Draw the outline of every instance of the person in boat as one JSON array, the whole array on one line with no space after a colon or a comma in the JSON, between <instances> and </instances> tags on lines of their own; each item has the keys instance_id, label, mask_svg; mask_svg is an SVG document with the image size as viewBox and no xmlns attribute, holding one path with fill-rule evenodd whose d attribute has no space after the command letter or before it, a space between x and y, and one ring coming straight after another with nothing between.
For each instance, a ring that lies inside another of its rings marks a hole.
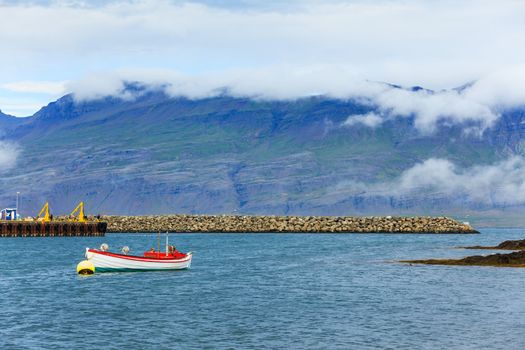
<instances>
[{"instance_id":1,"label":"person in boat","mask_svg":"<svg viewBox=\"0 0 525 350\"><path fill-rule=\"evenodd\" d=\"M155 251L155 249L153 247L148 251L154 253Z\"/></svg>"},{"instance_id":2,"label":"person in boat","mask_svg":"<svg viewBox=\"0 0 525 350\"><path fill-rule=\"evenodd\" d=\"M170 254L175 254L177 251L175 246L174 245L170 245L168 248L169 255Z\"/></svg>"}]
</instances>

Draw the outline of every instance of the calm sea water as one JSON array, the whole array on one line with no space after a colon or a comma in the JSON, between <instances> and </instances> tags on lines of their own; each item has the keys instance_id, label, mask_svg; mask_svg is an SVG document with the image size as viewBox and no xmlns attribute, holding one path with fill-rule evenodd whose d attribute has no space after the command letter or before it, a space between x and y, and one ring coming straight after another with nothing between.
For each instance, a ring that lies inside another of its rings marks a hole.
<instances>
[{"instance_id":1,"label":"calm sea water","mask_svg":"<svg viewBox=\"0 0 525 350\"><path fill-rule=\"evenodd\" d=\"M86 277L76 276L75 269L87 246L96 247L106 241L114 251L127 244L137 254L156 244L156 235L136 234L111 234L104 238L52 238L0 239L0 349L166 349L170 348L207 349L223 348L234 349L288 348L395 349L525 349L525 269L480 267L412 266L396 263L397 259L436 257L457 257L479 252L454 249L458 245L495 244L506 239L525 238L525 230L484 230L481 235L421 235L207 234L171 234L171 241L182 251L195 251L192 269L188 271L102 274Z\"/></svg>"}]
</instances>

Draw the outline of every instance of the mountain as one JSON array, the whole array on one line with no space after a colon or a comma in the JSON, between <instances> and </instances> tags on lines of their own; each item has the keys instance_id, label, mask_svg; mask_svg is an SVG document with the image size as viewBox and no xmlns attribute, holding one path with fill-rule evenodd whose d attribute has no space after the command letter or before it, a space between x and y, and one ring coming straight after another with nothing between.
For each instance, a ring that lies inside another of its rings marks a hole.
<instances>
[{"instance_id":1,"label":"mountain","mask_svg":"<svg viewBox=\"0 0 525 350\"><path fill-rule=\"evenodd\" d=\"M1 182L0 203L11 206L16 191L21 191L23 215L34 214L47 199L56 213L68 213L81 200L86 200L88 212L112 214L195 213L303 214L348 215L412 213L422 214L458 212L465 213L509 209L441 193L398 196L358 189L347 190L345 183L387 183L418 163L431 158L446 158L461 167L489 164L524 153L525 109L506 111L494 125L481 136L467 133L461 125L442 123L434 133L423 133L414 126L414 117L392 118L374 128L361 124L345 125L348 116L374 112L376 107L361 101L313 97L283 101L273 101L223 96L201 99L173 98L159 91L147 91L132 99L105 98L94 101L76 102L70 94L50 104L26 120L13 122L11 117L0 116L0 129L8 128L3 141L16 142L20 150L16 166L3 172Z\"/></svg>"},{"instance_id":2,"label":"mountain","mask_svg":"<svg viewBox=\"0 0 525 350\"><path fill-rule=\"evenodd\" d=\"M19 118L6 114L4 114L0 109L0 136L2 136L6 133L27 122L26 118Z\"/></svg>"}]
</instances>

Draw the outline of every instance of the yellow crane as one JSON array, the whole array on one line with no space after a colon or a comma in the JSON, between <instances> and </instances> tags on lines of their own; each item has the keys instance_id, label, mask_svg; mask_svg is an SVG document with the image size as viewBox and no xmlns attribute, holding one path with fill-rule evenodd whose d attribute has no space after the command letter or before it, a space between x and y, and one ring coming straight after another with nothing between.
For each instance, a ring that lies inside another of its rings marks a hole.
<instances>
[{"instance_id":1,"label":"yellow crane","mask_svg":"<svg viewBox=\"0 0 525 350\"><path fill-rule=\"evenodd\" d=\"M81 222L86 222L86 219L84 213L84 202L80 202L76 208L71 212L70 217L70 221L75 221L75 215L78 211L78 216L76 217L76 221Z\"/></svg>"},{"instance_id":2,"label":"yellow crane","mask_svg":"<svg viewBox=\"0 0 525 350\"><path fill-rule=\"evenodd\" d=\"M40 211L36 219L37 221L44 222L49 222L51 221L50 217L49 208L49 204L47 201Z\"/></svg>"}]
</instances>

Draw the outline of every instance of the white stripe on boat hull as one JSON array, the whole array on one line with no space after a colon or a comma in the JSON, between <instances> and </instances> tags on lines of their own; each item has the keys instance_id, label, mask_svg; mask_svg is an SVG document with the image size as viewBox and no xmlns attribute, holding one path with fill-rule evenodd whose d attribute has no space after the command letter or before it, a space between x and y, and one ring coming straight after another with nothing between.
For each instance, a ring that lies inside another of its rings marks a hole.
<instances>
[{"instance_id":1,"label":"white stripe on boat hull","mask_svg":"<svg viewBox=\"0 0 525 350\"><path fill-rule=\"evenodd\" d=\"M187 269L191 267L192 253L188 253L186 258L168 261L164 260L158 261L144 261L127 259L95 253L96 252L87 252L87 259L94 263L95 271L101 272L108 271L136 271L159 270L172 270Z\"/></svg>"}]
</instances>

